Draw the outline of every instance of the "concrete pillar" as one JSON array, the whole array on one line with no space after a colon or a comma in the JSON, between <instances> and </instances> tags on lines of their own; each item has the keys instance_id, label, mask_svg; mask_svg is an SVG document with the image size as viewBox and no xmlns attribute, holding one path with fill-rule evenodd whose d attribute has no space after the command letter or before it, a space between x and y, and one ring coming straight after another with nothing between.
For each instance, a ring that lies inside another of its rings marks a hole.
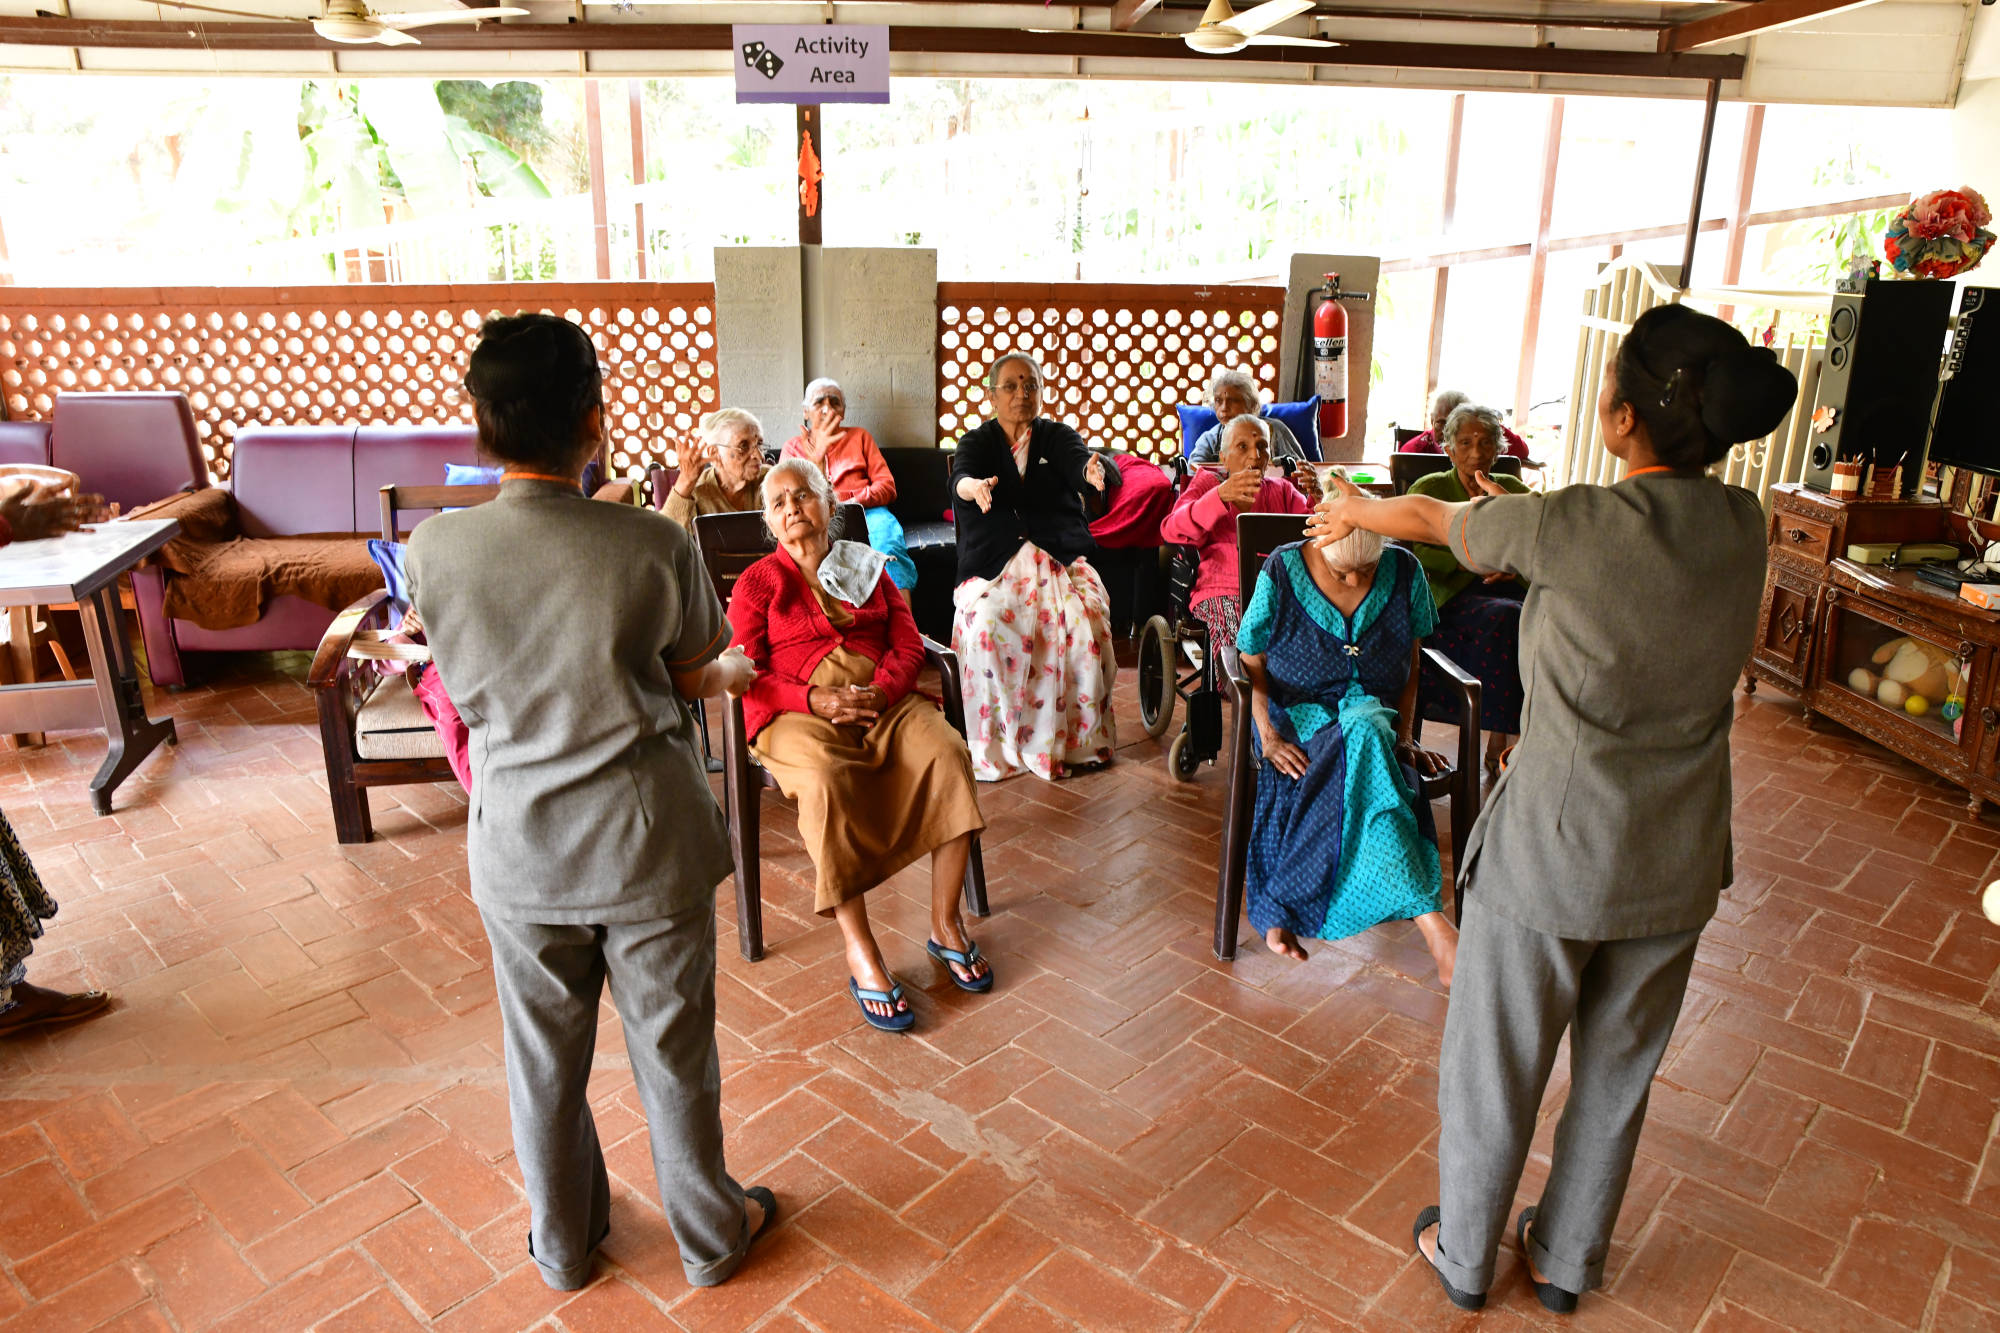
<instances>
[{"instance_id":1,"label":"concrete pillar","mask_svg":"<svg viewBox=\"0 0 2000 1333\"><path fill-rule=\"evenodd\" d=\"M849 421L868 429L884 447L936 445L936 252L931 249L778 247L717 249L716 266L720 389L723 403L748 407L764 421L768 441L778 443L798 433L803 389L808 380L823 375L837 379L847 395Z\"/></svg>"},{"instance_id":2,"label":"concrete pillar","mask_svg":"<svg viewBox=\"0 0 2000 1333\"><path fill-rule=\"evenodd\" d=\"M1323 274L1339 272L1343 291L1370 293L1369 302L1345 302L1349 319L1348 358L1348 431L1340 440L1321 440L1322 456L1327 461L1357 461L1364 457L1376 311L1380 273L1380 257L1302 253L1292 255L1281 331L1279 401L1293 401L1312 396L1310 388L1299 394L1299 359L1302 322L1311 320L1306 298L1312 288L1323 285Z\"/></svg>"}]
</instances>

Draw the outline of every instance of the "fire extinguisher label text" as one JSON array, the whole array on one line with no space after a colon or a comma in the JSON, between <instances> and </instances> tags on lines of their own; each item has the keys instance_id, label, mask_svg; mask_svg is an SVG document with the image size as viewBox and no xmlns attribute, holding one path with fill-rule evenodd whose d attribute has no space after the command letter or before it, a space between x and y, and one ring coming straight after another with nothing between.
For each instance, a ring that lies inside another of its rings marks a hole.
<instances>
[{"instance_id":1,"label":"fire extinguisher label text","mask_svg":"<svg viewBox=\"0 0 2000 1333\"><path fill-rule=\"evenodd\" d=\"M1342 357L1346 351L1347 338L1343 336L1334 338L1314 337L1314 356L1319 359L1328 359Z\"/></svg>"}]
</instances>

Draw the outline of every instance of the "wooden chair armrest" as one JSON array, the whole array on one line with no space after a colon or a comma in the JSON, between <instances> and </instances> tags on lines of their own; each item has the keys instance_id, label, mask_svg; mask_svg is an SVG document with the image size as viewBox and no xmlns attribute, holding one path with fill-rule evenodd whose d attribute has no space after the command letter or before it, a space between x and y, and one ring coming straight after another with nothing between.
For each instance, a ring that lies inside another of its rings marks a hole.
<instances>
[{"instance_id":1,"label":"wooden chair armrest","mask_svg":"<svg viewBox=\"0 0 2000 1333\"><path fill-rule=\"evenodd\" d=\"M1252 690L1251 684L1242 666L1240 653L1233 644L1223 644L1216 648L1217 655L1225 676L1233 687L1238 704L1248 704Z\"/></svg>"},{"instance_id":2,"label":"wooden chair armrest","mask_svg":"<svg viewBox=\"0 0 2000 1333\"><path fill-rule=\"evenodd\" d=\"M1480 760L1481 713L1482 685L1476 677L1467 672L1441 651L1425 646L1423 655L1453 682L1458 699L1459 753L1457 767L1460 772L1478 773Z\"/></svg>"},{"instance_id":3,"label":"wooden chair armrest","mask_svg":"<svg viewBox=\"0 0 2000 1333\"><path fill-rule=\"evenodd\" d=\"M635 488L630 481L606 481L590 497L595 500L630 505L635 503Z\"/></svg>"},{"instance_id":4,"label":"wooden chair armrest","mask_svg":"<svg viewBox=\"0 0 2000 1333\"><path fill-rule=\"evenodd\" d=\"M926 663L938 672L944 711L949 722L962 735L966 734L961 676L957 657L953 650L926 636L922 636Z\"/></svg>"},{"instance_id":5,"label":"wooden chair armrest","mask_svg":"<svg viewBox=\"0 0 2000 1333\"><path fill-rule=\"evenodd\" d=\"M348 651L356 635L371 617L386 617L387 589L377 589L366 594L339 613L326 631L316 652L308 676L308 686L315 688L330 688L338 683L349 660Z\"/></svg>"}]
</instances>

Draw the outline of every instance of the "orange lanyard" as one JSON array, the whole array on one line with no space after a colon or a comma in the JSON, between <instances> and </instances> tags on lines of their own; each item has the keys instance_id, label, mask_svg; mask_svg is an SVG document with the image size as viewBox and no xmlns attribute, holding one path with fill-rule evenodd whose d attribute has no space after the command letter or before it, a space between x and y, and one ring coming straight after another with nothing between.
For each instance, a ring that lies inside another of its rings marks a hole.
<instances>
[{"instance_id":1,"label":"orange lanyard","mask_svg":"<svg viewBox=\"0 0 2000 1333\"><path fill-rule=\"evenodd\" d=\"M549 482L580 488L580 484L578 478L534 472L510 470L503 472L502 481L523 480L531 480Z\"/></svg>"},{"instance_id":2,"label":"orange lanyard","mask_svg":"<svg viewBox=\"0 0 2000 1333\"><path fill-rule=\"evenodd\" d=\"M1653 473L1670 473L1677 470L1672 467L1665 465L1655 465L1628 472L1624 479L1629 479Z\"/></svg>"}]
</instances>

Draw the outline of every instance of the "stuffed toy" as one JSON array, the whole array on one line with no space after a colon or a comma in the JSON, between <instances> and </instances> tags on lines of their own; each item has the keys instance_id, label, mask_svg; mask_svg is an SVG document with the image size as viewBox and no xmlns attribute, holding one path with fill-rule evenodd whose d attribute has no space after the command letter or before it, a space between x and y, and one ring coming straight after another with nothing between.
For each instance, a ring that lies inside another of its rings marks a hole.
<instances>
[{"instance_id":1,"label":"stuffed toy","mask_svg":"<svg viewBox=\"0 0 2000 1333\"><path fill-rule=\"evenodd\" d=\"M1872 655L1873 670L1858 666L1848 677L1848 685L1858 693L1874 697L1884 705L1921 715L1949 699L1960 698L1963 684L1960 662L1940 646L1904 635L1882 644Z\"/></svg>"}]
</instances>

